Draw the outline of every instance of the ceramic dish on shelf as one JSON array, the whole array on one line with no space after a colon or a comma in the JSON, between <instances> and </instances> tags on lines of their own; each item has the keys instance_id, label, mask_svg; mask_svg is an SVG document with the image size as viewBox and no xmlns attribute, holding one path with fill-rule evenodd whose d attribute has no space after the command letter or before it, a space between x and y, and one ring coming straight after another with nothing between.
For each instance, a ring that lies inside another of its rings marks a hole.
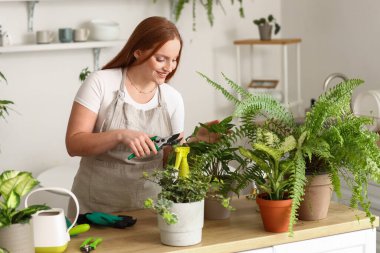
<instances>
[{"instance_id":1,"label":"ceramic dish on shelf","mask_svg":"<svg viewBox=\"0 0 380 253\"><path fill-rule=\"evenodd\" d=\"M111 20L101 19L94 19L89 22L90 36L91 40L100 41L107 41L116 40L119 38L120 32L120 28L118 23Z\"/></svg>"}]
</instances>

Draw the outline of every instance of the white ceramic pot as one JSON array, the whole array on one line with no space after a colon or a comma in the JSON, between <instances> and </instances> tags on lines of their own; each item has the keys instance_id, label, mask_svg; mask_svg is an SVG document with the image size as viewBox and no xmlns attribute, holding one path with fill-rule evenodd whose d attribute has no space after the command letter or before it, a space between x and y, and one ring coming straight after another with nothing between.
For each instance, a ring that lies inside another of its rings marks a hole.
<instances>
[{"instance_id":1,"label":"white ceramic pot","mask_svg":"<svg viewBox=\"0 0 380 253\"><path fill-rule=\"evenodd\" d=\"M188 246L196 244L201 242L202 236L202 230L204 222L204 200L196 202L188 203L174 203L171 209L173 213L177 214L178 218L178 223L169 225L164 221L160 215L158 215L158 224L160 231L161 242L166 245L173 246Z\"/></svg>"},{"instance_id":2,"label":"white ceramic pot","mask_svg":"<svg viewBox=\"0 0 380 253\"><path fill-rule=\"evenodd\" d=\"M13 224L9 226L0 229L0 247L7 250L12 253L35 253L33 238L33 231L32 226L28 223L25 224Z\"/></svg>"},{"instance_id":3,"label":"white ceramic pot","mask_svg":"<svg viewBox=\"0 0 380 253\"><path fill-rule=\"evenodd\" d=\"M120 33L120 29L119 24L113 21L109 20L97 19L95 19L90 21L89 25L90 33L90 37L92 40L99 41L104 41L117 40L119 37Z\"/></svg>"}]
</instances>

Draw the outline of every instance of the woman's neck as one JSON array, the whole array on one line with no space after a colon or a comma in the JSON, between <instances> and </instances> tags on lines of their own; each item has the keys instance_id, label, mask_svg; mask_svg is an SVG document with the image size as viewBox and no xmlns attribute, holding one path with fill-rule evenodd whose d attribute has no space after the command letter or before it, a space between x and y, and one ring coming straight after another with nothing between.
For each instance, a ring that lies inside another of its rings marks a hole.
<instances>
[{"instance_id":1,"label":"woman's neck","mask_svg":"<svg viewBox=\"0 0 380 253\"><path fill-rule=\"evenodd\" d=\"M131 67L126 70L126 76L130 84L138 90L141 91L147 92L152 90L156 88L157 84L154 82L152 80L149 76L143 73L137 66L134 67Z\"/></svg>"}]
</instances>

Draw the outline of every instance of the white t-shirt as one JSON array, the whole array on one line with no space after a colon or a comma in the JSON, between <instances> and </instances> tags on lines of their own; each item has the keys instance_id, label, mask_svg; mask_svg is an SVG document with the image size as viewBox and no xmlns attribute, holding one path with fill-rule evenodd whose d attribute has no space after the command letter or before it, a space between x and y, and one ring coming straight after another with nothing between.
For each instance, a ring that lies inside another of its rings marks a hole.
<instances>
[{"instance_id":1,"label":"white t-shirt","mask_svg":"<svg viewBox=\"0 0 380 253\"><path fill-rule=\"evenodd\" d=\"M94 72L86 78L85 82L81 86L76 94L75 101L92 111L98 114L98 117L96 122L95 131L99 132L105 118L107 110L109 106L116 96L118 90L119 90L122 77L122 72L120 68L113 69L101 70ZM171 86L165 83L164 83L159 86L161 91L162 98L166 103L171 122L173 133L180 133L184 131L184 103L181 94ZM143 110L148 110L158 106L158 88L155 92L155 95L148 103L142 104L136 102L129 95L125 86L124 87L125 96L124 99L126 103L133 105L135 108Z\"/></svg>"}]
</instances>

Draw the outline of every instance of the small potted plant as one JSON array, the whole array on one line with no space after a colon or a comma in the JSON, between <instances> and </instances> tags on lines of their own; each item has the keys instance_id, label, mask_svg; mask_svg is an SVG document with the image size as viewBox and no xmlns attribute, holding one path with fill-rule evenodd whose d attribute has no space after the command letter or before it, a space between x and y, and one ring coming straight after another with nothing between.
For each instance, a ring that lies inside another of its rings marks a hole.
<instances>
[{"instance_id":1,"label":"small potted plant","mask_svg":"<svg viewBox=\"0 0 380 253\"><path fill-rule=\"evenodd\" d=\"M265 230L271 232L284 232L288 231L289 226L292 202L291 193L294 192L293 186L293 182L296 171L294 168L297 164L296 154L297 142L295 138L291 135L286 137L282 140L274 133L264 128L258 128L256 132L256 137L251 149L247 149L243 147L239 148L241 154L251 160L251 164L246 170L243 175L245 181L250 180L254 181L258 190L258 195L256 195L256 201L259 207Z\"/></svg>"},{"instance_id":2,"label":"small potted plant","mask_svg":"<svg viewBox=\"0 0 380 253\"><path fill-rule=\"evenodd\" d=\"M230 204L233 193L239 195L240 188L237 188L236 182L240 172L245 166L245 159L239 155L238 149L235 145L236 139L236 128L232 121L232 115L220 121L209 122L205 124L201 123L194 130L191 136L187 137L187 144L191 149L189 156L189 162L192 166L196 167L210 177L210 187L205 202L205 219L225 219L230 217L230 211L235 210ZM234 160L238 166L235 168L230 165ZM201 140L199 136L202 136ZM204 134L199 133L204 132Z\"/></svg>"},{"instance_id":3,"label":"small potted plant","mask_svg":"<svg viewBox=\"0 0 380 253\"><path fill-rule=\"evenodd\" d=\"M171 246L187 246L196 244L202 241L202 231L204 220L204 199L207 193L209 182L209 177L205 176L202 172L188 166L187 159L187 155L190 148L185 146L178 146L173 149L176 151L176 161L174 165L169 162L164 170L157 170L151 174L144 174L144 178L161 186L161 191L158 196L156 201L150 198L145 201L144 206L155 210L158 214L158 223L160 230L160 237L163 244Z\"/></svg>"},{"instance_id":4,"label":"small potted plant","mask_svg":"<svg viewBox=\"0 0 380 253\"><path fill-rule=\"evenodd\" d=\"M280 30L281 28L279 24L277 23L275 18L270 13L267 18L263 17L262 18L253 20L253 23L258 26L259 30L260 39L263 40L271 40L273 25L275 26L274 31L275 36Z\"/></svg>"},{"instance_id":5,"label":"small potted plant","mask_svg":"<svg viewBox=\"0 0 380 253\"><path fill-rule=\"evenodd\" d=\"M31 216L38 211L49 209L46 205L33 205L23 209L18 209L21 201L21 197L30 192L39 182L35 179L33 177L30 172L25 172L13 170L9 170L3 172L0 176L0 192L1 196L0 207L0 248L4 248L13 253L30 253L34 252L33 230L29 222L30 222Z\"/></svg>"}]
</instances>

